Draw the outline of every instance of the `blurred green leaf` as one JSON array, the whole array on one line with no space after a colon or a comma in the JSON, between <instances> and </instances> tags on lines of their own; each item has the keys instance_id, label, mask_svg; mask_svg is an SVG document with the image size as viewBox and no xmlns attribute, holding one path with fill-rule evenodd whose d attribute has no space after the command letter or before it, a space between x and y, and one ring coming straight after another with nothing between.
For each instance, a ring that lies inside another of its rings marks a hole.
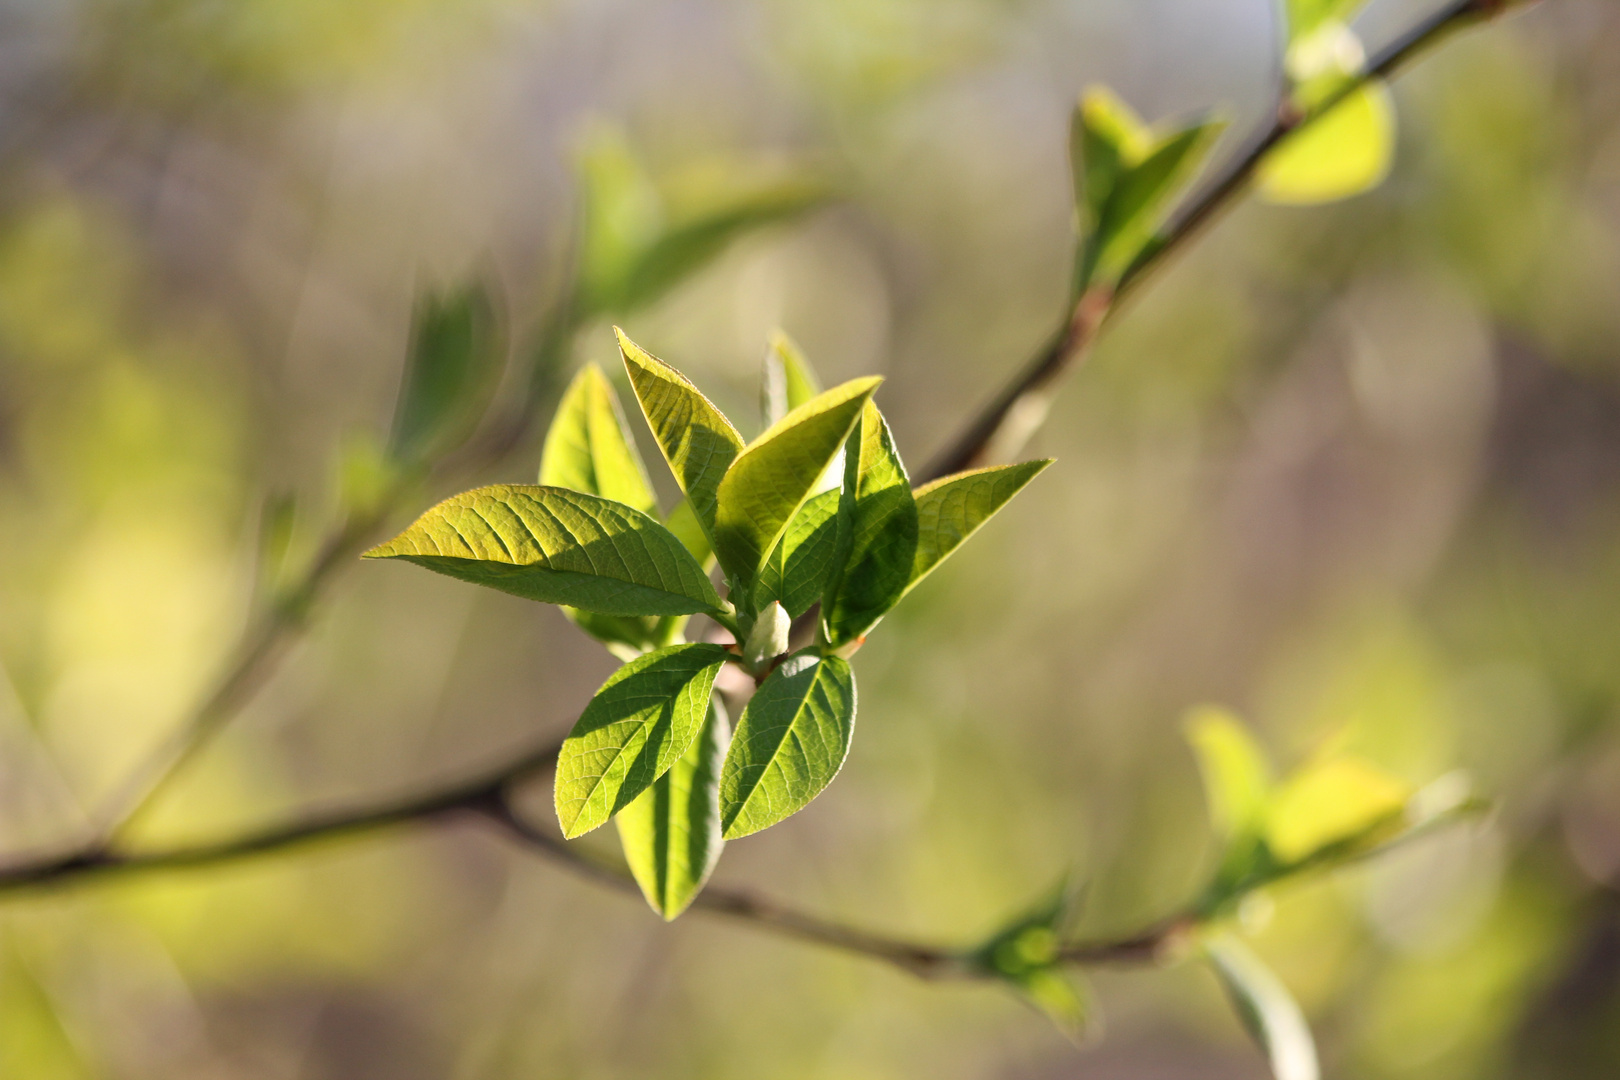
<instances>
[{"instance_id":1,"label":"blurred green leaf","mask_svg":"<svg viewBox=\"0 0 1620 1080\"><path fill-rule=\"evenodd\" d=\"M1348 21L1368 0L1285 0L1288 38L1291 43L1315 33L1328 23Z\"/></svg>"},{"instance_id":2,"label":"blurred green leaf","mask_svg":"<svg viewBox=\"0 0 1620 1080\"><path fill-rule=\"evenodd\" d=\"M649 514L656 514L656 501L641 458L611 385L596 364L587 365L578 373L565 392L544 442L538 483L598 495Z\"/></svg>"},{"instance_id":3,"label":"blurred green leaf","mask_svg":"<svg viewBox=\"0 0 1620 1080\"><path fill-rule=\"evenodd\" d=\"M618 669L597 692L562 745L556 769L554 796L557 815L565 837L574 838L603 824L672 767L694 742L707 716L714 678L731 654L716 644L676 644L636 658Z\"/></svg>"},{"instance_id":4,"label":"blurred green leaf","mask_svg":"<svg viewBox=\"0 0 1620 1080\"><path fill-rule=\"evenodd\" d=\"M1199 166L1225 123L1212 120L1201 121L1159 135L1142 123L1132 110L1104 87L1088 89L1072 116L1070 149L1079 242L1076 258L1075 293L1080 293L1098 281L1111 286L1151 242L1169 204Z\"/></svg>"},{"instance_id":5,"label":"blurred green leaf","mask_svg":"<svg viewBox=\"0 0 1620 1080\"><path fill-rule=\"evenodd\" d=\"M801 810L834 779L847 753L856 711L856 689L848 663L837 657L820 657L808 649L789 657L768 676L744 709L722 771L720 792L721 820L724 838L735 839L764 829Z\"/></svg>"},{"instance_id":6,"label":"blurred green leaf","mask_svg":"<svg viewBox=\"0 0 1620 1080\"><path fill-rule=\"evenodd\" d=\"M701 212L670 222L657 190L621 134L604 128L594 134L581 161L582 236L577 303L581 320L605 314L621 319L651 304L724 251L729 244L749 232L799 216L827 201L831 189L816 177L797 177L758 183L723 193Z\"/></svg>"},{"instance_id":7,"label":"blurred green leaf","mask_svg":"<svg viewBox=\"0 0 1620 1080\"><path fill-rule=\"evenodd\" d=\"M823 622L828 643L834 646L859 639L900 599L911 579L918 547L919 515L906 470L894 446L892 436L876 405L868 399L846 449L845 476L837 520L838 549L823 608Z\"/></svg>"},{"instance_id":8,"label":"blurred green leaf","mask_svg":"<svg viewBox=\"0 0 1620 1080\"><path fill-rule=\"evenodd\" d=\"M405 375L390 442L390 456L403 464L417 464L454 449L464 441L481 420L496 386L503 358L492 299L484 285L476 283L450 293L425 295L418 300L414 313Z\"/></svg>"},{"instance_id":9,"label":"blurred green leaf","mask_svg":"<svg viewBox=\"0 0 1620 1080\"><path fill-rule=\"evenodd\" d=\"M633 343L615 327L621 353L634 390L653 433L705 534L712 540L718 491L723 477L745 444L727 418L679 372Z\"/></svg>"},{"instance_id":10,"label":"blurred green leaf","mask_svg":"<svg viewBox=\"0 0 1620 1080\"><path fill-rule=\"evenodd\" d=\"M1222 933L1211 936L1205 944L1206 955L1231 1000L1245 1028L1264 1052L1276 1080L1319 1080L1320 1075L1314 1041L1301 1011L1286 987L1248 948L1232 935Z\"/></svg>"},{"instance_id":11,"label":"blurred green leaf","mask_svg":"<svg viewBox=\"0 0 1620 1080\"><path fill-rule=\"evenodd\" d=\"M932 482L913 491L919 517L919 540L907 591L913 588L1036 476L1052 463L1051 458L1017 464L980 469L951 475Z\"/></svg>"},{"instance_id":12,"label":"blurred green leaf","mask_svg":"<svg viewBox=\"0 0 1620 1080\"><path fill-rule=\"evenodd\" d=\"M1395 114L1388 90L1381 84L1370 84L1355 91L1303 129L1285 139L1263 159L1257 173L1257 190L1263 198L1276 203L1303 205L1329 202L1354 196L1378 186L1388 174L1392 163L1395 138Z\"/></svg>"},{"instance_id":13,"label":"blurred green leaf","mask_svg":"<svg viewBox=\"0 0 1620 1080\"><path fill-rule=\"evenodd\" d=\"M1195 751L1204 781L1211 821L1218 834L1228 840L1258 833L1263 829L1272 785L1269 765L1264 754L1242 722L1228 710L1206 706L1193 710L1187 721L1187 737Z\"/></svg>"},{"instance_id":14,"label":"blurred green leaf","mask_svg":"<svg viewBox=\"0 0 1620 1080\"><path fill-rule=\"evenodd\" d=\"M1091 1019L1092 1011L1083 981L1063 967L1062 946L1077 908L1079 894L1067 878L1034 907L1003 926L971 953L976 967L1007 982L1019 995L1046 1015L1070 1038L1079 1040Z\"/></svg>"},{"instance_id":15,"label":"blurred green leaf","mask_svg":"<svg viewBox=\"0 0 1620 1080\"><path fill-rule=\"evenodd\" d=\"M724 847L719 824L719 773L730 739L729 725L719 698L711 696L708 718L702 733L672 767L614 818L627 863L650 905L667 920L673 920L687 908L707 880Z\"/></svg>"},{"instance_id":16,"label":"blurred green leaf","mask_svg":"<svg viewBox=\"0 0 1620 1080\"><path fill-rule=\"evenodd\" d=\"M671 510L665 518L664 524L681 542L692 556L707 570L714 558L711 547L689 499L683 498Z\"/></svg>"},{"instance_id":17,"label":"blurred green leaf","mask_svg":"<svg viewBox=\"0 0 1620 1080\"><path fill-rule=\"evenodd\" d=\"M1410 786L1359 758L1338 755L1310 763L1285 778L1272 798L1267 820L1265 840L1278 861L1285 865L1302 861L1322 849L1352 841L1357 850L1380 842L1401 829L1407 799L1413 794Z\"/></svg>"},{"instance_id":18,"label":"blurred green leaf","mask_svg":"<svg viewBox=\"0 0 1620 1080\"><path fill-rule=\"evenodd\" d=\"M440 573L542 602L563 604L608 615L676 615L719 610L722 603L702 569L676 537L654 519L630 507L585 493L533 485L495 485L456 495L436 505L396 538L365 553L366 558L401 558Z\"/></svg>"},{"instance_id":19,"label":"blurred green leaf","mask_svg":"<svg viewBox=\"0 0 1620 1080\"><path fill-rule=\"evenodd\" d=\"M764 364L762 384L762 413L766 426L779 422L788 412L807 403L823 390L819 379L800 349L783 331L777 330L772 335Z\"/></svg>"},{"instance_id":20,"label":"blurred green leaf","mask_svg":"<svg viewBox=\"0 0 1620 1080\"><path fill-rule=\"evenodd\" d=\"M835 488L812 496L795 515L760 571L754 590L754 609L761 610L772 601L779 601L791 617L798 618L821 598L838 552L837 521L841 492Z\"/></svg>"},{"instance_id":21,"label":"blurred green leaf","mask_svg":"<svg viewBox=\"0 0 1620 1080\"><path fill-rule=\"evenodd\" d=\"M762 565L847 438L881 379L869 377L853 380L822 393L769 428L737 456L719 484L713 546L723 567L742 589L750 589Z\"/></svg>"}]
</instances>

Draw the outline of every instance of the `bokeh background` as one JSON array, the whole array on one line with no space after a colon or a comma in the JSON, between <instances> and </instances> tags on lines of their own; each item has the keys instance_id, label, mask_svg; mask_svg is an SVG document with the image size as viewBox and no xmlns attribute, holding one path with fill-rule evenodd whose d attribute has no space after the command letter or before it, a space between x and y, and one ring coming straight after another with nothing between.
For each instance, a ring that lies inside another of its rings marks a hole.
<instances>
[{"instance_id":1,"label":"bokeh background","mask_svg":"<svg viewBox=\"0 0 1620 1080\"><path fill-rule=\"evenodd\" d=\"M1252 942L1299 995L1318 1032L1328 1076L1366 1078L1614 1077L1620 1070L1620 72L1620 8L1607 0L1553 0L1444 46L1396 84L1401 136L1393 176L1373 194L1306 210L1245 203L1143 294L1061 396L1031 449L1059 463L893 615L856 661L863 699L853 753L837 784L799 817L728 849L716 877L862 926L951 943L977 940L1072 871L1088 885L1082 928L1099 935L1145 924L1195 893L1214 856L1182 716L1202 701L1236 708L1286 765L1335 736L1416 783L1462 767L1497 812L1370 866L1285 890ZM518 354L554 296L574 223L580 147L613 131L676 202L761 172L815 171L840 192L824 210L750 236L626 326L632 336L685 369L734 415L751 418L766 334L784 325L830 381L875 372L902 451L916 465L1041 342L1064 303L1069 236L1066 116L1081 88L1107 82L1150 119L1220 106L1241 129L1265 114L1276 66L1267 0L4 0L0 29L0 847L19 853L64 845L207 690L255 603L255 550L266 499L296 497L295 563L339 516L388 430L415 291L478 273L497 283ZM1245 1078L1265 1075L1209 974L1195 965L1097 976L1105 1037L1078 1049L1002 988L922 984L889 969L692 914L667 927L637 899L584 884L472 823L375 835L224 868L0 899L0 1074L22 1078L1009 1078ZM141 842L194 839L455 778L570 722L615 662L550 609L395 565L354 563L270 683L164 801ZM412 510L470 483L533 477L534 435L493 467L416 491ZM1412 20L1422 5L1387 0L1360 21L1374 44ZM581 330L570 363L615 360L606 322Z\"/></svg>"}]
</instances>

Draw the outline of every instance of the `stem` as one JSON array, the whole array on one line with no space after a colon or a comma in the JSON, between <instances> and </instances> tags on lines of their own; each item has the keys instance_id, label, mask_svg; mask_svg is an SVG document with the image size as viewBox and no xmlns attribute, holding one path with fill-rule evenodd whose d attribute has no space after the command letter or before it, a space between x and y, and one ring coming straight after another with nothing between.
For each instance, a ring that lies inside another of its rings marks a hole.
<instances>
[{"instance_id":1,"label":"stem","mask_svg":"<svg viewBox=\"0 0 1620 1080\"><path fill-rule=\"evenodd\" d=\"M1126 271L1112 295L1093 289L1081 295L1042 348L921 473L920 484L994 460L997 450L1010 457L1044 420L1047 402L1059 379L1085 359L1120 302L1236 201L1248 186L1266 154L1289 135L1313 123L1333 107L1370 82L1391 77L1418 54L1460 28L1496 16L1508 6L1503 0L1452 0L1377 52L1357 78L1348 81L1308 113L1300 113L1281 94L1271 123L1204 188L1162 234L1162 242Z\"/></svg>"}]
</instances>

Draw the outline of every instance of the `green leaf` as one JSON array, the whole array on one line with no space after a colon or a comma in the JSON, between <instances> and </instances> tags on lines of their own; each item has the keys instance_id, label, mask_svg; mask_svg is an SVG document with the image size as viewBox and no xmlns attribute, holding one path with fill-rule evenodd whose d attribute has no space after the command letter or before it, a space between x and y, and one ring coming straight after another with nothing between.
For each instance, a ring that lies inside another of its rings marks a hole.
<instances>
[{"instance_id":1,"label":"green leaf","mask_svg":"<svg viewBox=\"0 0 1620 1080\"><path fill-rule=\"evenodd\" d=\"M727 418L678 371L634 344L621 330L615 328L621 353L634 390L653 433L706 536L712 537L715 521L717 493L728 468L743 449L743 440Z\"/></svg>"},{"instance_id":2,"label":"green leaf","mask_svg":"<svg viewBox=\"0 0 1620 1080\"><path fill-rule=\"evenodd\" d=\"M1287 137L1262 160L1257 173L1257 193L1273 203L1300 205L1324 203L1351 197L1376 187L1386 178L1392 165L1395 136L1394 110L1387 87L1374 83L1358 89L1297 132Z\"/></svg>"},{"instance_id":3,"label":"green leaf","mask_svg":"<svg viewBox=\"0 0 1620 1080\"><path fill-rule=\"evenodd\" d=\"M925 485L914 492L919 518L919 539L907 592L914 587L1037 475L1052 463L1050 458L1011 465L974 470L948 476Z\"/></svg>"},{"instance_id":4,"label":"green leaf","mask_svg":"<svg viewBox=\"0 0 1620 1080\"><path fill-rule=\"evenodd\" d=\"M1075 292L1079 294L1099 279L1111 286L1152 242L1165 210L1200 164L1225 123L1212 120L1201 121L1160 134L1145 126L1129 108L1105 88L1093 88L1084 95L1072 119L1070 151L1074 182L1077 226L1080 239L1076 259Z\"/></svg>"},{"instance_id":5,"label":"green leaf","mask_svg":"<svg viewBox=\"0 0 1620 1080\"><path fill-rule=\"evenodd\" d=\"M760 571L754 590L754 609L762 611L771 601L779 601L791 617L798 618L821 598L837 557L838 545L838 513L842 491L833 489L812 496L794 516L787 529Z\"/></svg>"},{"instance_id":6,"label":"green leaf","mask_svg":"<svg viewBox=\"0 0 1620 1080\"><path fill-rule=\"evenodd\" d=\"M1412 794L1412 787L1360 758L1334 755L1306 765L1285 779L1271 800L1265 838L1276 859L1284 865L1300 862L1329 847L1344 846L1346 856L1381 842L1403 826L1405 805Z\"/></svg>"},{"instance_id":7,"label":"green leaf","mask_svg":"<svg viewBox=\"0 0 1620 1080\"><path fill-rule=\"evenodd\" d=\"M481 419L494 391L503 357L493 301L484 286L476 283L446 294L428 294L418 299L413 316L405 378L395 414L389 452L394 461L416 464L449 451L464 442Z\"/></svg>"},{"instance_id":8,"label":"green leaf","mask_svg":"<svg viewBox=\"0 0 1620 1080\"><path fill-rule=\"evenodd\" d=\"M780 329L772 335L765 362L762 383L762 412L767 426L778 422L790 411L806 404L822 390L818 377L798 346Z\"/></svg>"},{"instance_id":9,"label":"green leaf","mask_svg":"<svg viewBox=\"0 0 1620 1080\"><path fill-rule=\"evenodd\" d=\"M1217 833L1227 840L1258 833L1264 826L1272 784L1269 765L1264 754L1240 720L1229 711L1210 706L1194 709L1186 722L1187 738L1195 751L1204 782L1211 821Z\"/></svg>"},{"instance_id":10,"label":"green leaf","mask_svg":"<svg viewBox=\"0 0 1620 1080\"><path fill-rule=\"evenodd\" d=\"M649 514L656 514L656 501L641 458L611 385L597 365L589 364L578 373L565 392L546 437L540 465L539 483L599 495Z\"/></svg>"},{"instance_id":11,"label":"green leaf","mask_svg":"<svg viewBox=\"0 0 1620 1080\"><path fill-rule=\"evenodd\" d=\"M744 588L750 587L761 566L855 426L866 403L882 379L869 377L850 381L821 394L789 414L766 431L738 455L720 483L713 536L720 563Z\"/></svg>"},{"instance_id":12,"label":"green leaf","mask_svg":"<svg viewBox=\"0 0 1620 1080\"><path fill-rule=\"evenodd\" d=\"M745 193L709 212L668 228L628 266L618 294L606 308L619 316L628 315L656 301L678 283L710 262L735 240L748 232L795 218L826 202L830 192L826 185L816 181L790 180Z\"/></svg>"},{"instance_id":13,"label":"green leaf","mask_svg":"<svg viewBox=\"0 0 1620 1080\"><path fill-rule=\"evenodd\" d=\"M366 558L401 558L440 573L535 600L567 605L608 615L677 615L720 610L722 603L702 569L676 537L655 520L636 509L588 494L538 485L494 485L456 495L436 505L396 538L365 553Z\"/></svg>"},{"instance_id":14,"label":"green leaf","mask_svg":"<svg viewBox=\"0 0 1620 1080\"><path fill-rule=\"evenodd\" d=\"M640 656L621 667L600 688L561 747L556 770L555 793L556 812L565 837L573 838L601 825L636 798L680 759L697 737L708 712L714 678L730 654L716 644L678 644Z\"/></svg>"},{"instance_id":15,"label":"green leaf","mask_svg":"<svg viewBox=\"0 0 1620 1080\"><path fill-rule=\"evenodd\" d=\"M839 553L833 580L829 583L823 617L827 641L835 646L861 638L901 598L910 582L918 548L919 514L907 474L894 445L892 436L876 405L868 399L860 423L846 448L845 475L839 519Z\"/></svg>"},{"instance_id":16,"label":"green leaf","mask_svg":"<svg viewBox=\"0 0 1620 1080\"><path fill-rule=\"evenodd\" d=\"M1245 1028L1264 1052L1276 1080L1319 1080L1320 1072L1313 1038L1301 1011L1286 987L1247 947L1230 934L1222 933L1211 937L1205 944L1206 955L1231 1000Z\"/></svg>"},{"instance_id":17,"label":"green leaf","mask_svg":"<svg viewBox=\"0 0 1620 1080\"><path fill-rule=\"evenodd\" d=\"M788 658L768 676L743 711L722 771L720 792L721 820L724 838L733 839L766 829L803 808L835 777L847 753L856 711L855 683L848 663L837 657L821 658L808 649Z\"/></svg>"},{"instance_id":18,"label":"green leaf","mask_svg":"<svg viewBox=\"0 0 1620 1080\"><path fill-rule=\"evenodd\" d=\"M1067 1036L1078 1040L1085 1030L1092 1012L1084 984L1063 970L1062 944L1077 911L1078 893L1067 878L1034 908L1001 927L971 954L978 968L1009 983L1024 999L1051 1019Z\"/></svg>"},{"instance_id":19,"label":"green leaf","mask_svg":"<svg viewBox=\"0 0 1620 1080\"><path fill-rule=\"evenodd\" d=\"M603 125L592 132L581 160L581 226L579 278L577 301L582 319L620 306L633 266L663 229L663 213L658 193L621 132Z\"/></svg>"},{"instance_id":20,"label":"green leaf","mask_svg":"<svg viewBox=\"0 0 1620 1080\"><path fill-rule=\"evenodd\" d=\"M673 920L689 906L707 880L723 849L719 820L718 788L720 768L730 740L730 728L718 697L710 697L709 717L702 733L672 767L614 818L626 860L651 907L667 920Z\"/></svg>"}]
</instances>

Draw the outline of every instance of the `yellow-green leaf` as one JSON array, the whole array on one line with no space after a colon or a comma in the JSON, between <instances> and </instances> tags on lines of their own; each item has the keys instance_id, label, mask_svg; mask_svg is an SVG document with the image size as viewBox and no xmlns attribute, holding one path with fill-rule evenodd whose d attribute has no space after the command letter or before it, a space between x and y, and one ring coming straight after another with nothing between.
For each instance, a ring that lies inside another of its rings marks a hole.
<instances>
[{"instance_id":1,"label":"yellow-green leaf","mask_svg":"<svg viewBox=\"0 0 1620 1080\"><path fill-rule=\"evenodd\" d=\"M1265 838L1277 861L1285 865L1300 861L1329 846L1355 840L1357 847L1374 844L1400 828L1405 805L1412 792L1409 785L1357 757L1334 756L1306 765L1285 779L1272 798Z\"/></svg>"},{"instance_id":2,"label":"yellow-green leaf","mask_svg":"<svg viewBox=\"0 0 1620 1080\"><path fill-rule=\"evenodd\" d=\"M1037 475L1051 464L1051 458L954 474L925 485L914 492L919 518L919 539L907 591L914 587Z\"/></svg>"},{"instance_id":3,"label":"yellow-green leaf","mask_svg":"<svg viewBox=\"0 0 1620 1080\"><path fill-rule=\"evenodd\" d=\"M1186 723L1187 737L1195 752L1204 782L1211 821L1217 833L1227 840L1257 833L1264 825L1271 788L1270 768L1264 754L1242 722L1231 711L1211 706L1193 709Z\"/></svg>"},{"instance_id":4,"label":"yellow-green leaf","mask_svg":"<svg viewBox=\"0 0 1620 1080\"><path fill-rule=\"evenodd\" d=\"M881 379L869 377L853 380L822 393L774 424L738 455L720 483L713 535L715 550L722 566L741 586L750 587L760 567L847 438Z\"/></svg>"},{"instance_id":5,"label":"yellow-green leaf","mask_svg":"<svg viewBox=\"0 0 1620 1080\"><path fill-rule=\"evenodd\" d=\"M798 346L781 329L772 334L765 361L762 383L762 412L767 426L778 422L789 412L807 403L823 390L818 377Z\"/></svg>"},{"instance_id":6,"label":"yellow-green leaf","mask_svg":"<svg viewBox=\"0 0 1620 1080\"><path fill-rule=\"evenodd\" d=\"M677 615L719 610L722 603L702 569L676 537L654 519L633 508L588 494L539 485L494 485L456 495L436 505L396 538L365 553L366 558L400 558L447 575L530 599L571 606L608 615Z\"/></svg>"},{"instance_id":7,"label":"yellow-green leaf","mask_svg":"<svg viewBox=\"0 0 1620 1080\"><path fill-rule=\"evenodd\" d=\"M721 480L743 447L743 439L726 417L688 380L668 364L646 352L615 327L620 350L634 390L653 433L705 534L712 538L717 496Z\"/></svg>"},{"instance_id":8,"label":"yellow-green leaf","mask_svg":"<svg viewBox=\"0 0 1620 1080\"><path fill-rule=\"evenodd\" d=\"M724 763L720 791L721 819L724 838L734 839L765 829L803 808L833 780L847 755L856 709L856 690L849 664L838 657L820 657L808 649L788 658L769 675L745 707Z\"/></svg>"},{"instance_id":9,"label":"yellow-green leaf","mask_svg":"<svg viewBox=\"0 0 1620 1080\"><path fill-rule=\"evenodd\" d=\"M590 363L579 372L566 390L546 436L539 473L539 484L568 488L620 502L648 514L656 514L655 498L642 460L612 387L598 366Z\"/></svg>"},{"instance_id":10,"label":"yellow-green leaf","mask_svg":"<svg viewBox=\"0 0 1620 1080\"><path fill-rule=\"evenodd\" d=\"M712 698L704 731L670 769L615 817L626 862L652 908L667 920L672 920L688 907L707 880L724 847L719 824L718 788L720 768L730 740L729 724L717 697Z\"/></svg>"},{"instance_id":11,"label":"yellow-green leaf","mask_svg":"<svg viewBox=\"0 0 1620 1080\"><path fill-rule=\"evenodd\" d=\"M1387 176L1392 164L1395 135L1394 108L1387 88L1375 82L1356 90L1300 130L1286 138L1263 159L1257 173L1257 193L1273 203L1301 205L1329 202L1354 196L1376 187Z\"/></svg>"},{"instance_id":12,"label":"yellow-green leaf","mask_svg":"<svg viewBox=\"0 0 1620 1080\"><path fill-rule=\"evenodd\" d=\"M839 547L822 617L828 643L835 646L860 638L900 599L910 581L918 547L919 514L907 474L887 425L875 404L868 400L846 449L845 476L838 519Z\"/></svg>"},{"instance_id":13,"label":"yellow-green leaf","mask_svg":"<svg viewBox=\"0 0 1620 1080\"><path fill-rule=\"evenodd\" d=\"M714 678L730 654L716 644L678 644L637 657L616 671L597 692L562 745L557 764L554 795L556 811L565 837L573 838L599 826L628 805L687 752L707 717Z\"/></svg>"}]
</instances>

